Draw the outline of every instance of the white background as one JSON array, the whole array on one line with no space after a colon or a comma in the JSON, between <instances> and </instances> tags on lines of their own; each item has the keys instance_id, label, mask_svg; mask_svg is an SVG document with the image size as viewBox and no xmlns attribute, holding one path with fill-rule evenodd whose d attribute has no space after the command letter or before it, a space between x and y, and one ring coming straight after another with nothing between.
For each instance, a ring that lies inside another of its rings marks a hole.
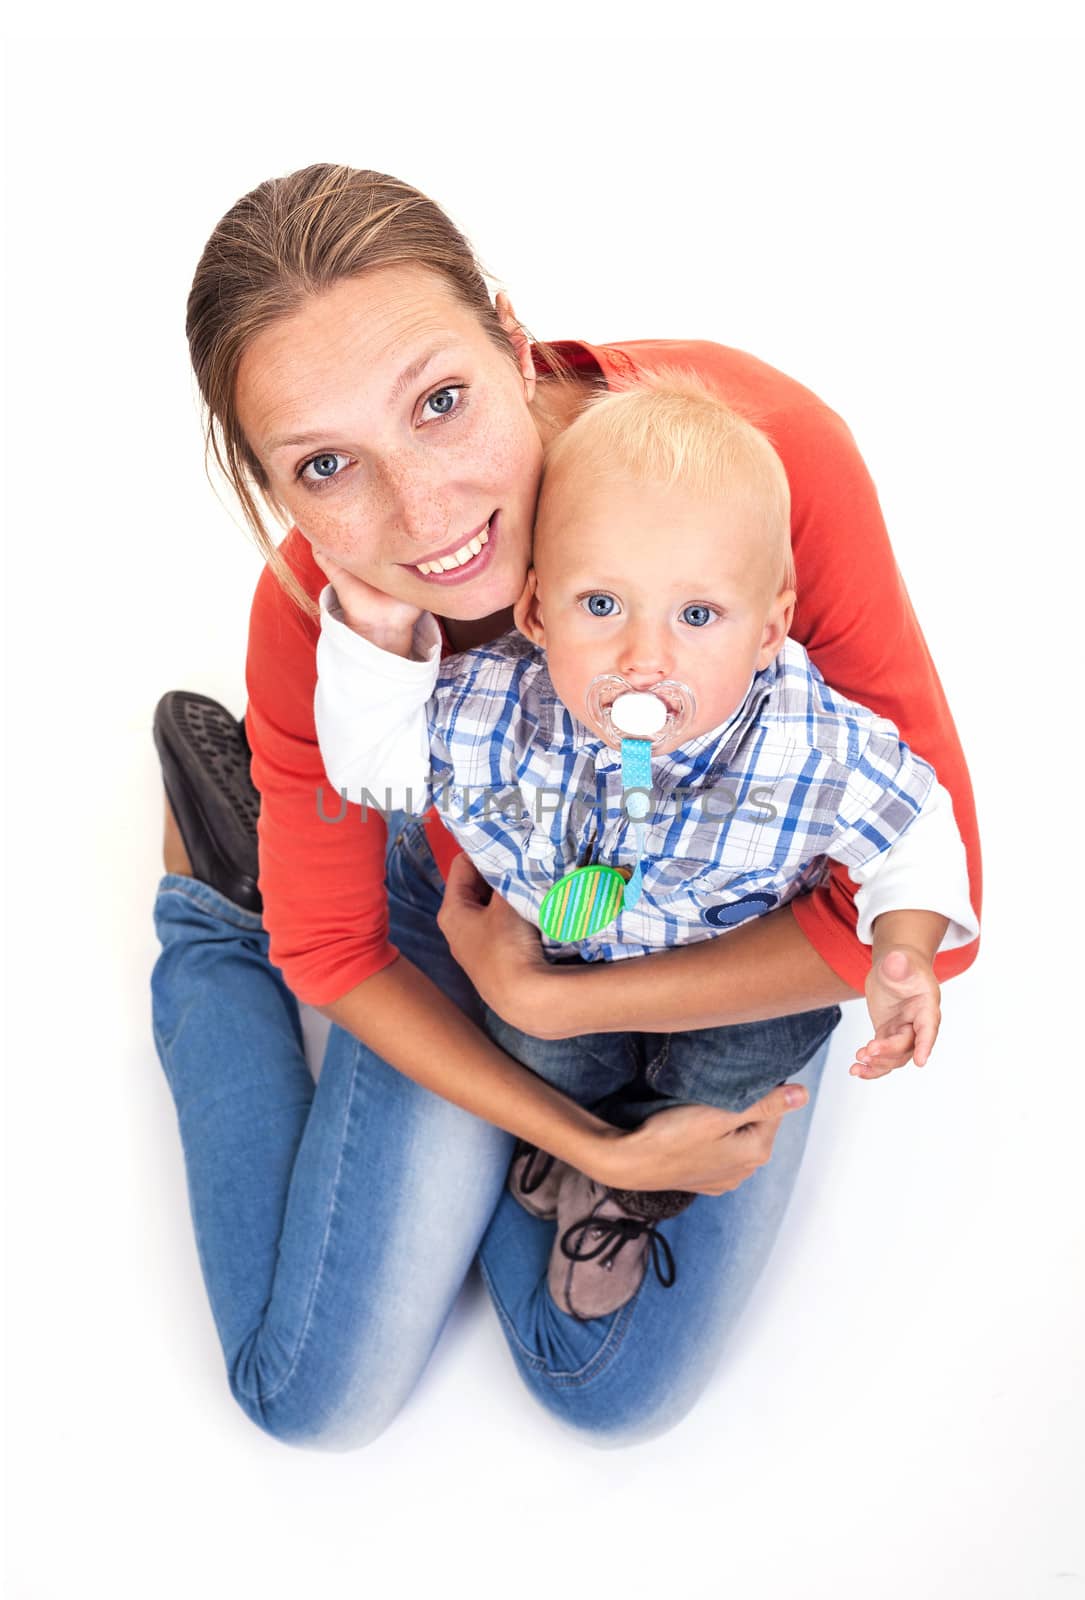
<instances>
[{"instance_id":1,"label":"white background","mask_svg":"<svg viewBox=\"0 0 1085 1600\"><path fill-rule=\"evenodd\" d=\"M1000 6L925 38L857 36L863 13L838 12L814 40L781 29L663 37L625 13L563 39L472 11L393 39L311 8L235 28L199 12L200 36L72 38L48 20L12 45L9 84L9 876L9 1405L12 1600L318 1595L639 1596L1025 1600L1085 1593L1082 1505L1081 1038L1075 906L1080 902L1080 695L1072 664L1082 625L1081 52L1053 19L1046 39ZM975 781L986 862L984 944L979 964L944 990L945 1025L930 1067L863 1084L845 1071L865 1020L855 1004L838 1033L785 1230L721 1370L689 1420L657 1443L601 1454L559 1432L521 1388L479 1280L472 1278L421 1386L391 1430L364 1452L332 1457L288 1449L259 1433L231 1400L195 1254L174 1113L150 1034L151 905L160 870L161 790L149 728L161 692L187 686L244 711L243 648L259 557L203 478L199 419L183 333L186 292L202 245L220 214L259 181L320 159L373 167L409 180L446 206L537 337L706 338L748 349L814 388L847 419L875 477L901 567L952 704Z\"/></svg>"}]
</instances>

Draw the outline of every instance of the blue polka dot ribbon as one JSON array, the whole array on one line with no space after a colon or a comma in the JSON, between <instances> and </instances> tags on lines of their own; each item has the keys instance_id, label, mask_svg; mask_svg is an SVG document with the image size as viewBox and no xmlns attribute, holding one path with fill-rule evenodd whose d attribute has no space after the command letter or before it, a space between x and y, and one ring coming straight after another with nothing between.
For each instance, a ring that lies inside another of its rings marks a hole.
<instances>
[{"instance_id":1,"label":"blue polka dot ribbon","mask_svg":"<svg viewBox=\"0 0 1085 1600\"><path fill-rule=\"evenodd\" d=\"M633 823L636 854L634 870L624 889L623 908L632 909L640 900L642 889L641 859L645 848L645 820L650 810L650 793L652 786L651 761L651 744L645 739L623 738L621 744L623 799L624 808Z\"/></svg>"}]
</instances>

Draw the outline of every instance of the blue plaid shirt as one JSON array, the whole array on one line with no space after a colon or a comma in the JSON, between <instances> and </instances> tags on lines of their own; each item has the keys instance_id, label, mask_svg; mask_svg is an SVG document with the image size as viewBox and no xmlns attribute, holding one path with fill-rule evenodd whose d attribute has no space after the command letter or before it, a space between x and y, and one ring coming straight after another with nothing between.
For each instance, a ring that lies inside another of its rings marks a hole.
<instances>
[{"instance_id":1,"label":"blue plaid shirt","mask_svg":"<svg viewBox=\"0 0 1085 1600\"><path fill-rule=\"evenodd\" d=\"M653 790L646 824L642 898L606 929L571 945L542 937L547 952L611 960L700 940L774 909L826 878L829 859L859 867L889 847L913 821L937 781L933 769L902 741L894 724L830 689L802 646L789 638L773 662L754 675L743 702L727 723L652 761ZM431 767L429 799L489 883L522 915L536 923L546 891L573 867L594 861L634 867L635 829L623 811L620 755L569 713L552 687L544 652L516 632L442 661L428 711Z\"/></svg>"}]
</instances>

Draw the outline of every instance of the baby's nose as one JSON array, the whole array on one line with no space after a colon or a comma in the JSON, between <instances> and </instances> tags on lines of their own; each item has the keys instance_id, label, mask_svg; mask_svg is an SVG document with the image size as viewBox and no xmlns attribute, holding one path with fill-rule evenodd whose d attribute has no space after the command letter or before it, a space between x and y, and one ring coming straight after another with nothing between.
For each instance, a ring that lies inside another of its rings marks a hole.
<instances>
[{"instance_id":1,"label":"baby's nose","mask_svg":"<svg viewBox=\"0 0 1085 1600\"><path fill-rule=\"evenodd\" d=\"M638 688L646 688L668 676L671 668L671 653L669 644L661 630L645 627L628 630L619 653L618 667L621 674Z\"/></svg>"}]
</instances>

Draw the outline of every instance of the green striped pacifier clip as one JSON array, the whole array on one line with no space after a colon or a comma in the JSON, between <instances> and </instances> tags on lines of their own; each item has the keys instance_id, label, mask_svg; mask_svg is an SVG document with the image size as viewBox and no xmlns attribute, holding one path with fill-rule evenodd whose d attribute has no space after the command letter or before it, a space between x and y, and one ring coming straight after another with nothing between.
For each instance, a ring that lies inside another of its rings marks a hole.
<instances>
[{"instance_id":1,"label":"green striped pacifier clip","mask_svg":"<svg viewBox=\"0 0 1085 1600\"><path fill-rule=\"evenodd\" d=\"M642 893L641 861L645 842L645 820L650 810L651 772L651 742L644 738L621 738L623 806L634 825L636 859L632 870L601 863L580 866L561 878L545 895L540 910L540 925L544 933L558 942L573 942L588 937L613 923L623 909L635 907Z\"/></svg>"}]
</instances>

